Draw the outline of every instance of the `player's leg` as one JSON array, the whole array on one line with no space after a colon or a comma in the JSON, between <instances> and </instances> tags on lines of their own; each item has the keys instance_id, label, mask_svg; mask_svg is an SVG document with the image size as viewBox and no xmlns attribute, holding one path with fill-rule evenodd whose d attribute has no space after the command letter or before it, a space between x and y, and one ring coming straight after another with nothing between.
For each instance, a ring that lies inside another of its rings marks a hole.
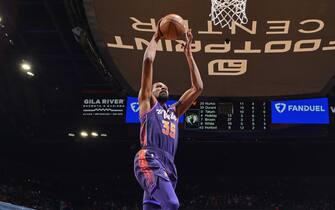
<instances>
[{"instance_id":1,"label":"player's leg","mask_svg":"<svg viewBox=\"0 0 335 210\"><path fill-rule=\"evenodd\" d=\"M144 204L143 205L143 210L161 210L161 207L158 205L150 203L146 203Z\"/></svg>"},{"instance_id":2,"label":"player's leg","mask_svg":"<svg viewBox=\"0 0 335 210\"><path fill-rule=\"evenodd\" d=\"M157 185L154 191L153 191L152 195L155 199L155 200L159 202L161 206L161 209L166 210L177 210L179 207L179 201L176 194L171 182L159 177L158 178Z\"/></svg>"},{"instance_id":3,"label":"player's leg","mask_svg":"<svg viewBox=\"0 0 335 210\"><path fill-rule=\"evenodd\" d=\"M161 210L161 207L159 202L158 202L153 198L145 191L144 190L143 203L143 210Z\"/></svg>"},{"instance_id":4,"label":"player's leg","mask_svg":"<svg viewBox=\"0 0 335 210\"><path fill-rule=\"evenodd\" d=\"M149 203L144 203L143 206L143 210L161 210L161 209L160 205L155 204L151 203L147 202Z\"/></svg>"}]
</instances>

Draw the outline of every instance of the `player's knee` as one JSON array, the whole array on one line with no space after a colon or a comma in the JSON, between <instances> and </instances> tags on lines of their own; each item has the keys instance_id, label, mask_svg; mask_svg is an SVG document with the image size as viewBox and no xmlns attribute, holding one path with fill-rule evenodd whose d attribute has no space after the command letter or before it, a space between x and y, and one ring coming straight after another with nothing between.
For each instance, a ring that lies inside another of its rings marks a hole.
<instances>
[{"instance_id":1,"label":"player's knee","mask_svg":"<svg viewBox=\"0 0 335 210\"><path fill-rule=\"evenodd\" d=\"M178 209L180 205L178 199L172 199L168 201L168 209L171 210L177 210Z\"/></svg>"}]
</instances>

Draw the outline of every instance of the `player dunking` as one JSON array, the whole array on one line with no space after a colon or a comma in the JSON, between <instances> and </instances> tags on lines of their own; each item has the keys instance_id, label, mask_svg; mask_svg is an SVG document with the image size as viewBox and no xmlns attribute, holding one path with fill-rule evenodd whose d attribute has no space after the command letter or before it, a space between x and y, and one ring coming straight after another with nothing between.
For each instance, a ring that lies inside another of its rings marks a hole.
<instances>
[{"instance_id":1,"label":"player dunking","mask_svg":"<svg viewBox=\"0 0 335 210\"><path fill-rule=\"evenodd\" d=\"M161 82L152 84L153 76L153 64L156 54L157 44L161 37L158 27L145 52L143 60L141 86L138 97L140 108L140 120L141 124L140 135L140 140L141 148L136 155L134 161L134 170L136 178L141 186L144 190L143 205L143 210L154 210L158 209L169 210L174 210L179 208L179 202L175 192L177 180L177 174L174 162L174 157L176 152L178 141L178 118L186 112L186 111L202 92L203 88L203 83L195 61L191 51L191 44L194 37L189 29L185 35L184 52L186 56L189 67L191 80L191 88L186 91L181 97L178 102L173 105L168 107L166 104L169 96L168 87Z\"/></svg>"}]
</instances>

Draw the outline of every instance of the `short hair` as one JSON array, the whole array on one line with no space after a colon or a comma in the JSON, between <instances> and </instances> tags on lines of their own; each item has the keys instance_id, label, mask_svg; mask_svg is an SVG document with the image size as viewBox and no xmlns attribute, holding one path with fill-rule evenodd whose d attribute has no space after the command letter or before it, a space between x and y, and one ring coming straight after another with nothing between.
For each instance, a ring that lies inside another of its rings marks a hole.
<instances>
[{"instance_id":1,"label":"short hair","mask_svg":"<svg viewBox=\"0 0 335 210\"><path fill-rule=\"evenodd\" d=\"M154 87L156 84L161 83L166 86L163 82L157 82L153 83L152 87Z\"/></svg>"}]
</instances>

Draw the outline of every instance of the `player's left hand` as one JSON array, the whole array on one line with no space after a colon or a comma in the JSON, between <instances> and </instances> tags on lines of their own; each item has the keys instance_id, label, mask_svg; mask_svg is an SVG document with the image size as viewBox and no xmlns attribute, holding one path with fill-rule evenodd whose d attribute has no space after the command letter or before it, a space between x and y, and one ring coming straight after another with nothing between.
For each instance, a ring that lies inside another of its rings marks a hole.
<instances>
[{"instance_id":1,"label":"player's left hand","mask_svg":"<svg viewBox=\"0 0 335 210\"><path fill-rule=\"evenodd\" d=\"M182 44L184 51L185 55L188 56L192 56L191 48L191 44L193 41L193 35L191 29L189 29L184 35L184 39L185 43Z\"/></svg>"},{"instance_id":2,"label":"player's left hand","mask_svg":"<svg viewBox=\"0 0 335 210\"><path fill-rule=\"evenodd\" d=\"M154 34L154 38L157 40L161 39L163 36L162 32L160 30L160 24L162 20L162 18L157 22L157 26Z\"/></svg>"}]
</instances>

